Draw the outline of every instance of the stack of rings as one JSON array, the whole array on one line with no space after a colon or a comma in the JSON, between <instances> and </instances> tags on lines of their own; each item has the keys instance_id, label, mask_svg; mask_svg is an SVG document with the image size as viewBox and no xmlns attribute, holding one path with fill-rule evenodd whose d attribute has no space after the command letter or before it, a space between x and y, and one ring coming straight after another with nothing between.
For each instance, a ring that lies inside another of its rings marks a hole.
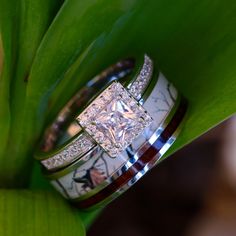
<instances>
[{"instance_id":1,"label":"stack of rings","mask_svg":"<svg viewBox=\"0 0 236 236\"><path fill-rule=\"evenodd\" d=\"M34 157L42 163L44 176L49 179L51 183L64 197L83 209L92 209L105 205L125 191L141 178L147 171L153 167L173 143L180 130L187 107L187 102L154 66L153 60L145 54L144 59L135 60L131 58L125 59L110 67L91 80L81 89L72 98L60 112L54 122L50 124L43 135L42 139Z\"/></svg>"}]
</instances>

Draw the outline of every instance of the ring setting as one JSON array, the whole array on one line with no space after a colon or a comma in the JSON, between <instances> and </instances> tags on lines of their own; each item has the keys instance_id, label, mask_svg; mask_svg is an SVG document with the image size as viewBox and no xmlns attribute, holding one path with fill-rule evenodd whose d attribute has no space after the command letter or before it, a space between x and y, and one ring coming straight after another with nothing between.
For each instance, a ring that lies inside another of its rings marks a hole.
<instances>
[{"instance_id":1,"label":"ring setting","mask_svg":"<svg viewBox=\"0 0 236 236\"><path fill-rule=\"evenodd\" d=\"M95 141L112 157L116 157L119 153L126 149L132 142L146 127L150 125L153 120L152 118L142 106L138 104L138 103L119 82L113 82L106 90L102 92L100 96L95 99L83 113L79 115L78 120L79 124L84 128L86 132L93 137Z\"/></svg>"},{"instance_id":2,"label":"ring setting","mask_svg":"<svg viewBox=\"0 0 236 236\"><path fill-rule=\"evenodd\" d=\"M43 136L41 144L34 157L42 163L44 176L49 179L51 183L64 197L83 209L92 209L105 205L128 189L135 183L150 169L155 166L160 158L174 142L180 130L187 107L186 101L158 70L149 56L144 55L144 60L136 60L132 58L122 60L106 69L91 80L71 98L52 123L46 130Z\"/></svg>"}]
</instances>

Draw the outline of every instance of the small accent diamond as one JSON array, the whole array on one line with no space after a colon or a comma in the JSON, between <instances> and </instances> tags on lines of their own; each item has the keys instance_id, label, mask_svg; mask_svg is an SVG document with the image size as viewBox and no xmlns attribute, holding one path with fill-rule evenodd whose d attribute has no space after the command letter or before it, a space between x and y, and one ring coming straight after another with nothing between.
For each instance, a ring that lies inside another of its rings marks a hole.
<instances>
[{"instance_id":1,"label":"small accent diamond","mask_svg":"<svg viewBox=\"0 0 236 236\"><path fill-rule=\"evenodd\" d=\"M55 168L59 168L67 164L72 163L70 162L78 158L95 146L94 142L93 141L86 133L80 135L62 151L55 155L54 156L40 162L46 167L46 168L50 170Z\"/></svg>"},{"instance_id":2,"label":"small accent diamond","mask_svg":"<svg viewBox=\"0 0 236 236\"><path fill-rule=\"evenodd\" d=\"M145 55L144 59L144 63L142 68L139 74L136 79L129 87L129 91L133 97L134 97L138 100L141 99L142 94L146 88L152 76L153 72L153 63L151 59L146 55Z\"/></svg>"}]
</instances>

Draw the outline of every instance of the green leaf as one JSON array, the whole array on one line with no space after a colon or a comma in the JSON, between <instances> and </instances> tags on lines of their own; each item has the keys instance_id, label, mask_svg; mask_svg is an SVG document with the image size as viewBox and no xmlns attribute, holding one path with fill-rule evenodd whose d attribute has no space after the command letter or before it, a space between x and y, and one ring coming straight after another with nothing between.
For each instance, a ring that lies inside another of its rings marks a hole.
<instances>
[{"instance_id":1,"label":"green leaf","mask_svg":"<svg viewBox=\"0 0 236 236\"><path fill-rule=\"evenodd\" d=\"M159 63L159 67L163 72L190 101L190 111L183 132L172 150L179 148L235 112L235 104L233 98L235 83L233 71L235 50L234 12L236 5L233 0L230 9L218 0L213 4L209 1L166 1L149 1L149 5L144 1L114 1L109 5L102 1L85 1L87 2L71 0L66 3L54 22L43 41L32 71L29 92L35 96L34 101L36 106L42 108L48 101L48 96L54 91L50 104L61 104L55 106L55 111L80 87L102 68L124 55L130 55L147 52ZM39 87L41 88L37 95L33 92ZM47 85L43 79L45 75L48 79ZM43 111L52 107L46 106ZM53 66L49 64L53 60ZM225 11L220 11L223 7Z\"/></svg>"},{"instance_id":2,"label":"green leaf","mask_svg":"<svg viewBox=\"0 0 236 236\"><path fill-rule=\"evenodd\" d=\"M127 13L123 13L121 17L125 20L119 24L117 19L115 26L109 33L105 30L96 37L90 39L89 44L85 42L82 47L76 33L81 31L74 32L74 36L67 33L65 18L73 17L73 10L69 10L68 17L63 16L59 25L53 25L55 31L49 31L47 37L53 39L55 32L62 30L65 35L63 39L69 42L78 42L78 48L74 47L71 54L63 61L57 59L56 50L54 53L48 52L46 58L54 58L54 67L64 65L68 67L74 62L75 64L65 73L66 69L61 70L60 74L65 78L54 91L50 104L54 104L55 113L70 95L85 81L98 72L101 68L114 62L116 58L142 52L147 52L159 63L159 67L169 80L173 82L189 101L189 109L183 130L170 152L169 155L223 120L235 113L236 109L235 95L236 85L236 71L234 66L236 57L236 36L234 26L236 4L231 0L230 8L221 1L188 1L149 1L149 5L140 1ZM59 76L50 72L49 88L57 84ZM92 21L86 22L85 15L81 23L85 29L94 28ZM99 24L99 13L91 10L90 19L96 19L96 23ZM53 51L52 42L44 40L46 49L47 42ZM74 58L79 50L81 56L76 62ZM64 42L56 47L62 51ZM111 10L106 15L109 22ZM61 14L57 19L59 23ZM87 36L91 33L87 31Z\"/></svg>"},{"instance_id":3,"label":"green leaf","mask_svg":"<svg viewBox=\"0 0 236 236\"><path fill-rule=\"evenodd\" d=\"M4 153L4 150L6 146L10 127L10 106L9 102L10 92L10 81L13 74L16 57L16 48L17 42L15 41L16 33L14 29L14 24L18 21L18 17L16 13L18 10L18 2L16 3L14 8L10 9L10 2L4 0L0 2L1 15L0 13L0 44L2 55L1 54L0 88L1 93L0 94L0 128L1 132L0 137L1 148L0 149L0 157L2 157Z\"/></svg>"},{"instance_id":4,"label":"green leaf","mask_svg":"<svg viewBox=\"0 0 236 236\"><path fill-rule=\"evenodd\" d=\"M18 236L35 235L33 236L52 235L62 236L69 235L76 235L81 236L85 235L85 230L79 217L74 217L76 211L60 197L54 193L45 191L34 191L34 192L27 190L0 190L0 229L0 235L9 236L17 235Z\"/></svg>"},{"instance_id":5,"label":"green leaf","mask_svg":"<svg viewBox=\"0 0 236 236\"><path fill-rule=\"evenodd\" d=\"M146 52L158 63L161 70L169 80L173 82L189 101L189 108L184 128L169 154L186 144L231 115L236 112L236 102L234 98L236 87L236 71L235 67L236 53L236 44L235 19L236 1L230 0L226 3L219 0L213 2L209 0L176 1L172 0L152 0L148 1L140 0L114 0L110 2L103 0L67 0L57 15L44 37L37 52L29 74L25 96L24 111L18 131L23 150L30 150L42 131L44 126L52 119L60 108L71 96L80 87L103 68L123 57L140 55ZM3 105L3 109L0 118L0 124L8 134L9 120L9 78L1 90L0 105ZM81 214L86 224L90 223L96 212ZM24 151L19 153L17 161L24 162L26 167L30 156L23 155ZM17 163L2 164L16 169L12 173L22 170L22 165ZM15 50L14 46L8 53L8 61L14 61L11 56ZM3 43L3 49L6 42L14 42L12 35ZM72 212L71 217L77 218L78 214ZM72 230L68 226L68 234L72 234ZM59 225L64 219L58 219ZM9 14L13 14L15 10L11 10ZM1 181L6 177L1 176ZM4 138L0 139L4 144ZM38 185L40 180L36 178ZM53 219L51 224L55 225ZM2 114L6 114L5 118Z\"/></svg>"},{"instance_id":6,"label":"green leaf","mask_svg":"<svg viewBox=\"0 0 236 236\"><path fill-rule=\"evenodd\" d=\"M227 4L218 0L213 2L204 0L206 1L190 1L187 3L184 1L173 2L168 5L161 2L155 6L159 13L156 19L155 27L159 32L155 34L151 33L151 24L147 29L151 40L143 46L148 46L156 44L152 51L159 63L161 69L168 79L171 80L189 101L189 107L186 122L180 135L171 149L165 157L187 144L232 115L236 113L236 100L234 99L236 90L236 69L235 65L236 57L236 44L235 19L236 2L230 0ZM154 9L149 13L154 15Z\"/></svg>"},{"instance_id":7,"label":"green leaf","mask_svg":"<svg viewBox=\"0 0 236 236\"><path fill-rule=\"evenodd\" d=\"M36 130L41 130L45 112L48 107L49 98L54 89L72 67L74 72L86 58L86 52L90 52L94 44L96 49L104 44L103 39L106 40L106 37L115 29L116 31L116 22L119 23L118 21L124 19L123 25L126 21L126 17L132 13L136 1L113 1L112 4L106 4L106 1L100 1L92 0L84 1L70 0L65 2L59 13L44 38L36 57L30 74L28 87L27 90L27 107L29 118L29 125ZM88 79L77 77L77 84L81 85ZM72 87L67 92L71 94ZM90 71L94 71L93 67Z\"/></svg>"},{"instance_id":8,"label":"green leaf","mask_svg":"<svg viewBox=\"0 0 236 236\"><path fill-rule=\"evenodd\" d=\"M45 0L41 1L22 0L17 2L10 0L0 0L0 14L1 34L3 43L4 59L2 77L0 83L1 91L0 106L1 104L0 127L2 131L0 135L0 142L2 145L0 151L0 186L21 186L27 184L30 176L30 168L26 168L32 163L32 159L30 155L32 152L32 144L24 145L26 141L22 133L22 123L24 123L24 112L25 96L27 85L28 76L35 54L43 36L50 24L58 9L61 5L61 1L54 0L50 1ZM6 174L11 172L11 176ZM3 147L7 144L6 148ZM10 154L9 153L10 146Z\"/></svg>"}]
</instances>

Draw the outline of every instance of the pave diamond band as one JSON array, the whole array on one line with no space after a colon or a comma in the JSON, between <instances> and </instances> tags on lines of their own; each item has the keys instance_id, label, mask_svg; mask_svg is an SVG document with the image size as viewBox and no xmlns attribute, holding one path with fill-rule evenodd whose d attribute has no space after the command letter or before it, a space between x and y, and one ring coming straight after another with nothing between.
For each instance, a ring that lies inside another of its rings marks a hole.
<instances>
[{"instance_id":1,"label":"pave diamond band","mask_svg":"<svg viewBox=\"0 0 236 236\"><path fill-rule=\"evenodd\" d=\"M145 54L144 62L143 66L136 80L131 84L128 87L129 92L133 95L132 96L138 100L141 99L143 91L145 90L148 85L151 78L153 74L153 61L146 55Z\"/></svg>"},{"instance_id":2,"label":"pave diamond band","mask_svg":"<svg viewBox=\"0 0 236 236\"><path fill-rule=\"evenodd\" d=\"M70 164L71 163L75 160L83 155L90 150L96 145L93 141L87 134L83 133L84 134L81 134L74 140L66 146L64 150L56 154L51 157L41 161L41 162L46 168L51 170L55 169L60 168L66 164Z\"/></svg>"}]
</instances>

